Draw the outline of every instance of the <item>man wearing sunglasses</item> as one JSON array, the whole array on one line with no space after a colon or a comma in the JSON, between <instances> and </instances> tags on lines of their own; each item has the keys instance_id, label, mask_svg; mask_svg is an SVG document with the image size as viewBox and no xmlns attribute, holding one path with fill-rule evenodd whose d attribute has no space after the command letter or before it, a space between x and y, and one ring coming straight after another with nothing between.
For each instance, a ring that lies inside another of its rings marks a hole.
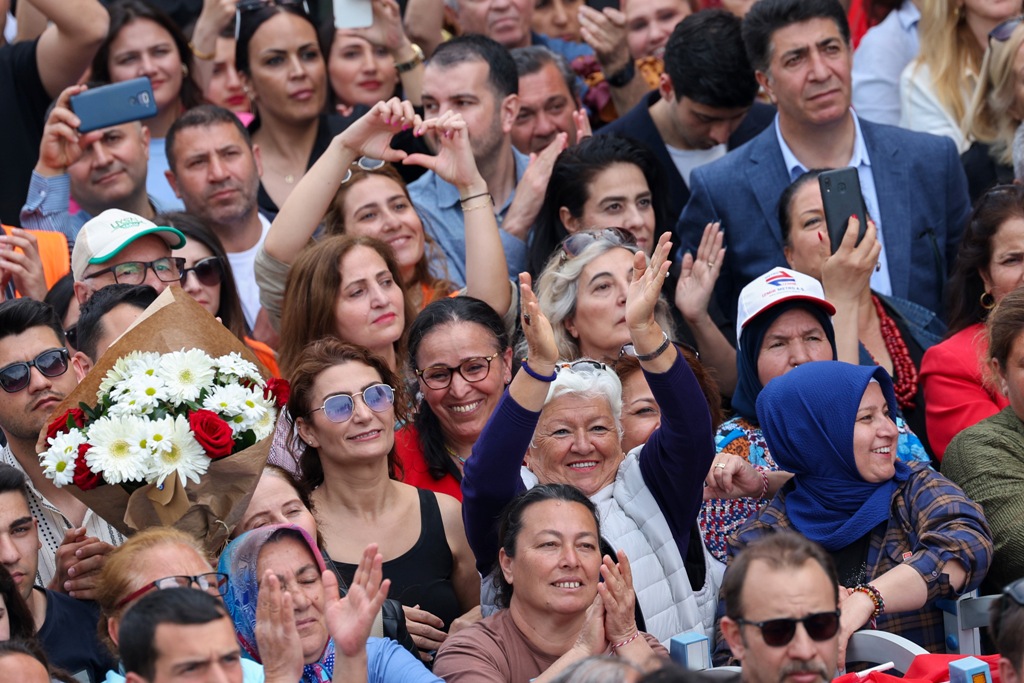
<instances>
[{"instance_id":1,"label":"man wearing sunglasses","mask_svg":"<svg viewBox=\"0 0 1024 683\"><path fill-rule=\"evenodd\" d=\"M109 284L149 285L161 293L170 284L180 284L185 260L171 257L171 250L184 246L186 240L183 234L173 227L159 226L139 215L117 209L108 209L85 224L79 233L72 253L71 266L74 279L74 291L79 304L85 303L96 291Z\"/></svg>"},{"instance_id":2,"label":"man wearing sunglasses","mask_svg":"<svg viewBox=\"0 0 1024 683\"><path fill-rule=\"evenodd\" d=\"M751 544L732 561L725 575L722 588L726 615L720 621L722 634L734 656L742 665L741 680L746 683L825 683L836 676L839 640L838 580L832 559L821 547L796 533L780 531Z\"/></svg>"},{"instance_id":3,"label":"man wearing sunglasses","mask_svg":"<svg viewBox=\"0 0 1024 683\"><path fill-rule=\"evenodd\" d=\"M79 319L76 325L76 351L71 361L78 376L83 377L87 374L112 344L127 330L149 305L154 302L158 295L154 289L145 285L127 285L115 284L103 288L81 306Z\"/></svg>"},{"instance_id":4,"label":"man wearing sunglasses","mask_svg":"<svg viewBox=\"0 0 1024 683\"><path fill-rule=\"evenodd\" d=\"M106 555L116 545L123 542L123 537L65 489L59 489L41 473L35 447L40 431L45 427L55 406L77 386L78 378L69 369L68 355L60 322L51 306L42 302L24 298L0 304L0 426L9 444L0 453L0 462L15 468L28 477L27 491L31 516L36 520L42 545L38 554L38 568L32 568L32 578L38 577L39 583L77 598L91 599Z\"/></svg>"},{"instance_id":5,"label":"man wearing sunglasses","mask_svg":"<svg viewBox=\"0 0 1024 683\"><path fill-rule=\"evenodd\" d=\"M13 467L0 464L0 563L10 574L20 595L28 607L34 623L35 635L51 663L73 674L77 680L97 683L103 679L112 662L108 654L98 641L96 635L99 611L95 603L76 600L66 595L36 586L38 559L41 545L37 523L30 512L30 501L25 474Z\"/></svg>"}]
</instances>

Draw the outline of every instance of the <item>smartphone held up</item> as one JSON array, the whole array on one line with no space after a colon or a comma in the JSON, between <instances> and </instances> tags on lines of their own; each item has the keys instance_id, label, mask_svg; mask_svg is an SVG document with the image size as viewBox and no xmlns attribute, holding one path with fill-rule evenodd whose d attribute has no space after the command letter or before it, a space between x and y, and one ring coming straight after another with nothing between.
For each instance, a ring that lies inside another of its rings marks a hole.
<instances>
[{"instance_id":1,"label":"smartphone held up","mask_svg":"<svg viewBox=\"0 0 1024 683\"><path fill-rule=\"evenodd\" d=\"M848 167L821 173L818 177L819 186L822 197L827 228L831 245L831 253L835 253L841 243L851 217L856 216L859 222L859 233L857 237L857 245L863 239L866 229L868 216L862 193L857 168Z\"/></svg>"}]
</instances>

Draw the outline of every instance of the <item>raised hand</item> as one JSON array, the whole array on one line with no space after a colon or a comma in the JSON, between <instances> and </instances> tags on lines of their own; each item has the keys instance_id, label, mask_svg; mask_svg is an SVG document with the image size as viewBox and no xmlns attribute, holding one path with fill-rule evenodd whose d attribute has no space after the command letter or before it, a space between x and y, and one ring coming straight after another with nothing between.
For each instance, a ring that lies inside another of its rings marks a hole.
<instances>
[{"instance_id":1,"label":"raised hand","mask_svg":"<svg viewBox=\"0 0 1024 683\"><path fill-rule=\"evenodd\" d=\"M344 32L361 37L374 45L382 46L393 54L410 43L404 29L399 4L394 0L372 0L373 24L369 27L348 30Z\"/></svg>"},{"instance_id":2,"label":"raised hand","mask_svg":"<svg viewBox=\"0 0 1024 683\"><path fill-rule=\"evenodd\" d=\"M521 315L522 329L528 345L528 357L532 367L542 366L546 368L555 364L559 358L559 353L550 322L541 311L536 295L532 288L532 277L527 273L520 273L519 278L520 285Z\"/></svg>"},{"instance_id":3,"label":"raised hand","mask_svg":"<svg viewBox=\"0 0 1024 683\"><path fill-rule=\"evenodd\" d=\"M708 307L715 285L720 274L725 253L723 242L724 236L719 222L707 223L695 256L687 251L681 262L680 275L676 288L674 300L677 307L687 321L692 323L699 321L708 315Z\"/></svg>"},{"instance_id":4,"label":"raised hand","mask_svg":"<svg viewBox=\"0 0 1024 683\"><path fill-rule=\"evenodd\" d=\"M42 301L45 297L48 290L36 238L31 232L12 227L9 234L5 234L0 229L0 278L5 284L8 279L13 280L15 288L21 296Z\"/></svg>"},{"instance_id":5,"label":"raised hand","mask_svg":"<svg viewBox=\"0 0 1024 683\"><path fill-rule=\"evenodd\" d=\"M573 648L577 650L584 656L589 656L603 654L609 645L605 630L605 612L601 593L595 596L593 603L587 610L584 624Z\"/></svg>"},{"instance_id":6,"label":"raised hand","mask_svg":"<svg viewBox=\"0 0 1024 683\"><path fill-rule=\"evenodd\" d=\"M855 216L851 216L839 247L833 255L827 257L822 266L822 283L828 299L838 302L857 302L865 289L870 288L870 279L877 266L882 247L877 238L877 229L873 221L869 218L863 239L857 245L857 239L859 232L859 221ZM822 242L822 247L827 255L829 242L827 236Z\"/></svg>"},{"instance_id":7,"label":"raised hand","mask_svg":"<svg viewBox=\"0 0 1024 683\"><path fill-rule=\"evenodd\" d=\"M516 192L502 225L505 231L525 241L539 213L555 162L568 143L568 135L560 131L549 145L539 152L531 153L528 166L517 185Z\"/></svg>"},{"instance_id":8,"label":"raised hand","mask_svg":"<svg viewBox=\"0 0 1024 683\"><path fill-rule=\"evenodd\" d=\"M72 85L61 92L45 124L40 149L39 158L34 170L44 176L52 176L64 173L69 166L78 160L89 145L102 137L102 131L94 131L84 134L79 133L78 128L81 122L70 108L70 97L83 92L88 88L83 85Z\"/></svg>"},{"instance_id":9,"label":"raised hand","mask_svg":"<svg viewBox=\"0 0 1024 683\"><path fill-rule=\"evenodd\" d=\"M626 306L626 321L631 331L631 337L634 330L643 330L657 324L653 315L670 265L668 258L672 245L669 233L663 233L659 239L648 264L645 255L641 252L635 253L632 279L627 293Z\"/></svg>"},{"instance_id":10,"label":"raised hand","mask_svg":"<svg viewBox=\"0 0 1024 683\"><path fill-rule=\"evenodd\" d=\"M338 138L342 145L358 157L360 155L396 163L401 161L408 156L406 152L392 148L390 144L394 135L403 130L418 126L422 121L414 111L412 103L392 97L389 101L378 102L364 115L339 134Z\"/></svg>"},{"instance_id":11,"label":"raised hand","mask_svg":"<svg viewBox=\"0 0 1024 683\"><path fill-rule=\"evenodd\" d=\"M404 165L418 165L433 171L444 180L459 188L460 192L474 188L486 188L486 184L479 172L469 139L468 127L461 114L451 111L446 111L439 117L420 122L413 131L417 136L432 133L437 143L437 154L431 155L418 153L410 155L403 160Z\"/></svg>"},{"instance_id":12,"label":"raised hand","mask_svg":"<svg viewBox=\"0 0 1024 683\"><path fill-rule=\"evenodd\" d=\"M635 618L635 608L636 596L633 588L630 564L623 550L618 550L616 563L608 554L604 556L600 571L603 580L597 587L604 606L604 628L607 641L611 644L619 643L633 636L638 630Z\"/></svg>"},{"instance_id":13,"label":"raised hand","mask_svg":"<svg viewBox=\"0 0 1024 683\"><path fill-rule=\"evenodd\" d=\"M626 17L622 11L610 7L600 10L583 5L579 8L580 34L583 40L592 47L605 75L609 76L621 70L633 58L630 54L627 40Z\"/></svg>"},{"instance_id":14,"label":"raised hand","mask_svg":"<svg viewBox=\"0 0 1024 683\"><path fill-rule=\"evenodd\" d=\"M347 657L356 657L365 654L365 646L377 614L382 608L390 586L390 580L382 580L382 555L378 554L376 544L369 544L364 551L345 597L340 597L337 579L332 571L324 571L323 578L325 597L325 615L328 631L334 640L336 651Z\"/></svg>"},{"instance_id":15,"label":"raised hand","mask_svg":"<svg viewBox=\"0 0 1024 683\"><path fill-rule=\"evenodd\" d=\"M260 583L257 599L255 634L257 645L264 668L267 681L297 681L302 677L303 665L302 646L295 621L293 600L291 594L283 590L280 579L269 569Z\"/></svg>"}]
</instances>

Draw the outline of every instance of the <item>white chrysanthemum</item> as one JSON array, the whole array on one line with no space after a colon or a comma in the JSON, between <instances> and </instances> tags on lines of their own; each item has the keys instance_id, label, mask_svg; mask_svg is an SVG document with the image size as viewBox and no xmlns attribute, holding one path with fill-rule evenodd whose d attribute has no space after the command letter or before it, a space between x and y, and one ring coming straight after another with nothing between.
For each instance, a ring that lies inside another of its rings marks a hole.
<instances>
[{"instance_id":1,"label":"white chrysanthemum","mask_svg":"<svg viewBox=\"0 0 1024 683\"><path fill-rule=\"evenodd\" d=\"M131 379L131 369L134 363L144 356L144 353L140 351L132 351L124 356L120 357L104 377L98 389L98 397L109 392L117 385Z\"/></svg>"},{"instance_id":2,"label":"white chrysanthemum","mask_svg":"<svg viewBox=\"0 0 1024 683\"><path fill-rule=\"evenodd\" d=\"M214 362L217 367L218 372L223 380L227 381L233 378L244 379L248 379L253 381L262 382L262 377L255 365L245 359L239 354L234 352L217 358Z\"/></svg>"},{"instance_id":3,"label":"white chrysanthemum","mask_svg":"<svg viewBox=\"0 0 1024 683\"><path fill-rule=\"evenodd\" d=\"M161 402L168 400L168 392L164 380L158 376L144 373L136 376L128 392L115 400L117 404L128 404L132 407L128 414L146 415L159 406Z\"/></svg>"},{"instance_id":4,"label":"white chrysanthemum","mask_svg":"<svg viewBox=\"0 0 1024 683\"><path fill-rule=\"evenodd\" d=\"M136 418L135 428L133 434L132 448L138 456L147 462L155 455L170 449L173 431L173 419L169 416L159 419L143 418Z\"/></svg>"},{"instance_id":5,"label":"white chrysanthemum","mask_svg":"<svg viewBox=\"0 0 1024 683\"><path fill-rule=\"evenodd\" d=\"M240 385L233 383L225 386L213 388L204 400L203 407L217 413L230 424L236 433L246 421L243 412L243 404L250 399L251 391ZM234 421L236 417L240 419Z\"/></svg>"},{"instance_id":6,"label":"white chrysanthemum","mask_svg":"<svg viewBox=\"0 0 1024 683\"><path fill-rule=\"evenodd\" d=\"M181 415L172 420L169 416L166 420L171 426L170 447L154 453L147 479L158 486L162 486L166 477L176 472L183 484L189 479L199 484L201 475L205 474L210 464L210 459L192 434L187 418Z\"/></svg>"},{"instance_id":7,"label":"white chrysanthemum","mask_svg":"<svg viewBox=\"0 0 1024 683\"><path fill-rule=\"evenodd\" d=\"M89 442L93 445L85 454L86 462L92 471L102 475L106 482L112 484L143 480L150 464L141 455L136 447L138 443L139 419L131 417L113 418L106 416L98 419L90 425L88 432Z\"/></svg>"},{"instance_id":8,"label":"white chrysanthemum","mask_svg":"<svg viewBox=\"0 0 1024 683\"><path fill-rule=\"evenodd\" d=\"M201 350L191 348L191 350L165 354L161 359L157 376L164 381L168 398L176 407L185 401L196 401L202 389L212 384L215 376L214 360Z\"/></svg>"},{"instance_id":9,"label":"white chrysanthemum","mask_svg":"<svg viewBox=\"0 0 1024 683\"><path fill-rule=\"evenodd\" d=\"M252 426L256 439L261 440L272 434L276 426L277 410L273 406L269 406L262 416Z\"/></svg>"},{"instance_id":10,"label":"white chrysanthemum","mask_svg":"<svg viewBox=\"0 0 1024 683\"><path fill-rule=\"evenodd\" d=\"M79 446L87 441L84 434L79 429L73 429L68 432L59 434L55 437L48 439L49 448L39 455L40 463L43 468L45 476L51 479L58 488L63 486L72 483L75 470L75 462L77 458Z\"/></svg>"}]
</instances>

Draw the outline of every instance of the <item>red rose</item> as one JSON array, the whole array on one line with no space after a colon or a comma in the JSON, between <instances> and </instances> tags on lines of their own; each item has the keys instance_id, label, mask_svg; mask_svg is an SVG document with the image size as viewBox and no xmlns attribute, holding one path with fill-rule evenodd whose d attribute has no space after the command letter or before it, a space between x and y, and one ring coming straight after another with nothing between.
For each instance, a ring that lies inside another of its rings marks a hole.
<instances>
[{"instance_id":1,"label":"red rose","mask_svg":"<svg viewBox=\"0 0 1024 683\"><path fill-rule=\"evenodd\" d=\"M74 484L84 491L95 489L99 486L104 483L102 476L93 472L86 462L85 455L90 448L90 444L80 444L75 464L75 472L73 476L73 480Z\"/></svg>"},{"instance_id":2,"label":"red rose","mask_svg":"<svg viewBox=\"0 0 1024 683\"><path fill-rule=\"evenodd\" d=\"M290 386L287 380L279 378L272 378L267 381L264 391L264 398L268 400L272 394L276 407L280 409L286 405L290 395Z\"/></svg>"},{"instance_id":3,"label":"red rose","mask_svg":"<svg viewBox=\"0 0 1024 683\"><path fill-rule=\"evenodd\" d=\"M67 422L70 416L76 426L80 428L84 426L86 418L84 412L79 408L75 407L70 409L52 421L47 428L47 438L53 438L62 433L68 432Z\"/></svg>"},{"instance_id":4,"label":"red rose","mask_svg":"<svg viewBox=\"0 0 1024 683\"><path fill-rule=\"evenodd\" d=\"M192 412L189 416L190 427L196 440L204 449L208 457L212 459L217 459L231 454L234 447L234 441L231 427L215 413L209 410L201 409Z\"/></svg>"}]
</instances>

